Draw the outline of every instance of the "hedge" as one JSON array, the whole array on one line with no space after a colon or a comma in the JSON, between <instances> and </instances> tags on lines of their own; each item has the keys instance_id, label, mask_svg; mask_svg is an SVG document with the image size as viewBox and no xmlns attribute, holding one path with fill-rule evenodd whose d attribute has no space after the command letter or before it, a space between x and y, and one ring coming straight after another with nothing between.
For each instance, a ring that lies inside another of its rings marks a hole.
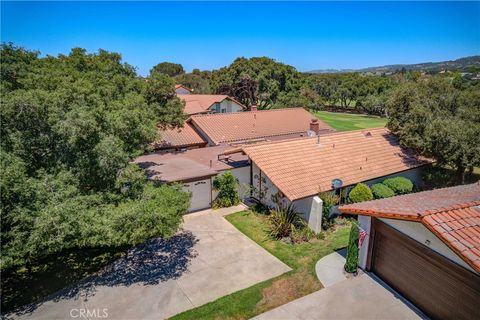
<instances>
[{"instance_id":1,"label":"hedge","mask_svg":"<svg viewBox=\"0 0 480 320\"><path fill-rule=\"evenodd\" d=\"M382 183L388 187L395 192L396 195L405 194L412 192L413 188L413 184L409 179L402 177L395 177L393 178L385 179Z\"/></svg>"},{"instance_id":2,"label":"hedge","mask_svg":"<svg viewBox=\"0 0 480 320\"><path fill-rule=\"evenodd\" d=\"M382 183L378 183L371 186L371 190L375 199L389 198L395 195L395 192L390 188Z\"/></svg>"},{"instance_id":3,"label":"hedge","mask_svg":"<svg viewBox=\"0 0 480 320\"><path fill-rule=\"evenodd\" d=\"M362 183L358 183L350 192L349 194L349 198L350 202L354 203L372 200L373 199L373 195L371 190L370 189L366 184Z\"/></svg>"}]
</instances>

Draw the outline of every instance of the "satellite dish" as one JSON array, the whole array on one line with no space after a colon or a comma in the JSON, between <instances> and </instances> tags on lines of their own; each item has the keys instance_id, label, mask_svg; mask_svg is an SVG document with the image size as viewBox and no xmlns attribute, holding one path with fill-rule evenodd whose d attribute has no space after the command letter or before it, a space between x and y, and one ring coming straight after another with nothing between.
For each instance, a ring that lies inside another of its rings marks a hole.
<instances>
[{"instance_id":1,"label":"satellite dish","mask_svg":"<svg viewBox=\"0 0 480 320\"><path fill-rule=\"evenodd\" d=\"M309 137L313 137L317 136L316 132L312 130L307 130L307 136Z\"/></svg>"},{"instance_id":2,"label":"satellite dish","mask_svg":"<svg viewBox=\"0 0 480 320\"><path fill-rule=\"evenodd\" d=\"M334 179L331 181L331 185L333 189L338 189L342 187L343 185L343 181L340 179Z\"/></svg>"}]
</instances>

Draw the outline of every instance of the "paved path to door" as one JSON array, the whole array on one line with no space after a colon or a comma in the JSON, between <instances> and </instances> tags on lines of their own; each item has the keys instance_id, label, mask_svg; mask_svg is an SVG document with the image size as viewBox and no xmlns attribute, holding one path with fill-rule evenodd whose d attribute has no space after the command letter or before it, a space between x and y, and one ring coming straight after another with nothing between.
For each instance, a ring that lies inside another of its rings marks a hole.
<instances>
[{"instance_id":1,"label":"paved path to door","mask_svg":"<svg viewBox=\"0 0 480 320\"><path fill-rule=\"evenodd\" d=\"M354 278L347 279L281 306L260 315L254 318L256 320L281 320L286 319L290 320L317 319L349 319L422 319L403 300L376 281L367 274L362 274Z\"/></svg>"},{"instance_id":2,"label":"paved path to door","mask_svg":"<svg viewBox=\"0 0 480 320\"><path fill-rule=\"evenodd\" d=\"M99 275L85 280L77 285L56 295L42 304L34 306L28 312L15 316L20 318L39 319L62 319L77 318L82 310L104 315L104 309L108 315L107 319L162 319L204 304L226 295L279 275L291 269L244 235L231 225L223 216L230 213L245 210L242 206L218 210L206 210L185 216L183 230L167 242L157 238L133 249L126 258L122 258L107 268Z\"/></svg>"}]
</instances>

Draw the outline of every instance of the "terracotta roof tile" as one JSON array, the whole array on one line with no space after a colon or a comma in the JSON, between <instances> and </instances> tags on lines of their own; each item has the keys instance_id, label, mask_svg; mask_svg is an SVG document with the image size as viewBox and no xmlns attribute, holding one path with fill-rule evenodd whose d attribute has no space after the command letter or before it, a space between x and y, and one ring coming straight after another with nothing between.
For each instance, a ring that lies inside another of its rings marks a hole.
<instances>
[{"instance_id":1,"label":"terracotta roof tile","mask_svg":"<svg viewBox=\"0 0 480 320\"><path fill-rule=\"evenodd\" d=\"M205 146L207 143L196 131L189 123L185 123L183 128L173 128L175 129L158 130L161 137L159 141L154 142L154 147L157 149L174 148L178 148L192 146Z\"/></svg>"},{"instance_id":2,"label":"terracotta roof tile","mask_svg":"<svg viewBox=\"0 0 480 320\"><path fill-rule=\"evenodd\" d=\"M360 131L355 131L327 134L321 136L319 145L316 137L298 139L247 146L242 147L244 151L281 191L292 201L317 194L321 190L331 190L331 181L335 178L341 179L346 186L373 179L410 169L429 163L427 159L420 159L407 150L400 147L398 140L386 128L379 128Z\"/></svg>"},{"instance_id":3,"label":"terracotta roof tile","mask_svg":"<svg viewBox=\"0 0 480 320\"><path fill-rule=\"evenodd\" d=\"M253 139L267 138L273 140L277 137L282 139L287 138L297 138L306 134L309 129L312 118L315 118L310 113L302 108L287 108L285 109L279 109L260 111L214 114L194 115L189 120L192 124L206 135L215 144L252 140ZM321 133L330 132L335 131L324 122L318 121Z\"/></svg>"},{"instance_id":4,"label":"terracotta roof tile","mask_svg":"<svg viewBox=\"0 0 480 320\"><path fill-rule=\"evenodd\" d=\"M177 97L185 102L184 112L190 115L209 112L209 108L215 103L219 103L226 99L229 99L235 102L244 108L246 108L241 103L232 98L227 95L216 95L194 94L177 94Z\"/></svg>"},{"instance_id":5,"label":"terracotta roof tile","mask_svg":"<svg viewBox=\"0 0 480 320\"><path fill-rule=\"evenodd\" d=\"M416 193L384 199L353 204L340 207L341 212L353 214L360 214L398 219L410 219L412 214L417 214L421 222L434 233L474 269L480 273L480 182L472 184L440 189ZM409 212L404 212L407 206Z\"/></svg>"}]
</instances>

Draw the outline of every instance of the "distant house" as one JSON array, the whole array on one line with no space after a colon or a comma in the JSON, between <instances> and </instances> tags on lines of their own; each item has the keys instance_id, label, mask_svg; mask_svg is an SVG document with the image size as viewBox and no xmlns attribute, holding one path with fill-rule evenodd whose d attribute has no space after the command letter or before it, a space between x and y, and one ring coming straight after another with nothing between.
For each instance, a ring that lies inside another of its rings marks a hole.
<instances>
[{"instance_id":1,"label":"distant house","mask_svg":"<svg viewBox=\"0 0 480 320\"><path fill-rule=\"evenodd\" d=\"M175 85L175 93L178 94L190 94L194 91L193 90L186 87L180 84L176 84L178 85Z\"/></svg>"},{"instance_id":2,"label":"distant house","mask_svg":"<svg viewBox=\"0 0 480 320\"><path fill-rule=\"evenodd\" d=\"M274 207L278 201L294 204L297 210L308 223L310 228L316 232L321 231L322 201L318 196L319 191L328 191L333 189L332 180L339 179L343 181L343 187L347 189L360 182L371 184L388 177L399 175L408 177L417 185L421 183L420 167L432 163L428 160L418 157L408 150L401 147L396 137L385 128L334 133L311 137L250 145L245 145L238 149L228 150L223 154L228 155L240 152L248 156L251 163L251 182L253 190L252 196L270 207Z\"/></svg>"},{"instance_id":3,"label":"distant house","mask_svg":"<svg viewBox=\"0 0 480 320\"><path fill-rule=\"evenodd\" d=\"M359 264L361 268L374 273L432 319L480 319L480 182L473 184L440 189L416 193L379 200L347 205L340 207L342 213L358 215L359 225L367 234L360 248Z\"/></svg>"},{"instance_id":4,"label":"distant house","mask_svg":"<svg viewBox=\"0 0 480 320\"><path fill-rule=\"evenodd\" d=\"M243 111L247 108L239 102L232 98L226 95L215 95L193 94L177 94L177 97L185 102L185 107L184 111L189 115L199 114L214 113L224 113L239 112Z\"/></svg>"},{"instance_id":5,"label":"distant house","mask_svg":"<svg viewBox=\"0 0 480 320\"><path fill-rule=\"evenodd\" d=\"M155 143L156 150L172 150L189 149L207 146L215 146L219 145L248 143L261 141L278 140L295 138L306 136L311 128L312 115L302 108L289 108L285 109L216 114L218 113L193 115L186 121L183 128L160 131L161 139ZM332 128L325 123L315 119L314 125L320 134L335 132Z\"/></svg>"}]
</instances>

